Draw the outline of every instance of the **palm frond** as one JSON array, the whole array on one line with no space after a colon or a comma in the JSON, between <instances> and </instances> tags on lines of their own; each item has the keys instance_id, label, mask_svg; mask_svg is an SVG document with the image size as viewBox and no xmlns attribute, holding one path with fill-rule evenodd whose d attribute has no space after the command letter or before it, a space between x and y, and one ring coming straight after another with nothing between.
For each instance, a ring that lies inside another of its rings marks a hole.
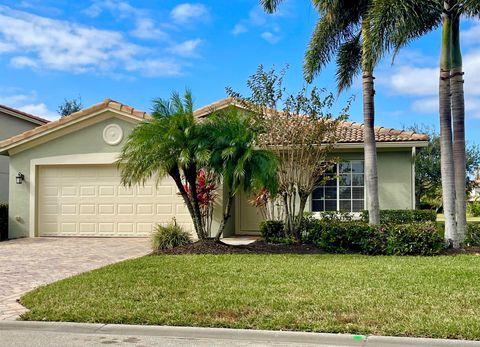
<instances>
[{"instance_id":1,"label":"palm frond","mask_svg":"<svg viewBox=\"0 0 480 347\"><path fill-rule=\"evenodd\" d=\"M412 41L422 36L441 25L441 20L443 8L443 1L437 0L404 0L400 1L392 0L372 0L368 15L370 23L370 37L373 49L365 52L368 60L377 61L386 52L393 50L395 56L401 48L407 45Z\"/></svg>"},{"instance_id":2,"label":"palm frond","mask_svg":"<svg viewBox=\"0 0 480 347\"><path fill-rule=\"evenodd\" d=\"M283 0L260 0L260 3L266 12L271 13L275 12L277 10L278 6Z\"/></svg>"},{"instance_id":3,"label":"palm frond","mask_svg":"<svg viewBox=\"0 0 480 347\"><path fill-rule=\"evenodd\" d=\"M360 33L359 33L340 46L337 52L336 64L337 68L336 74L337 88L339 93L351 86L354 77L358 75L361 71L362 53L362 45L360 39Z\"/></svg>"}]
</instances>

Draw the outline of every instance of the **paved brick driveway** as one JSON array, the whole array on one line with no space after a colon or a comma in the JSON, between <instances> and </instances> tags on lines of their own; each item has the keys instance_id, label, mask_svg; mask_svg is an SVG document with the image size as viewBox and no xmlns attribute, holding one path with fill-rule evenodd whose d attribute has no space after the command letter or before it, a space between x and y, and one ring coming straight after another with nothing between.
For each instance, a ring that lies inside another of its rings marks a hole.
<instances>
[{"instance_id":1,"label":"paved brick driveway","mask_svg":"<svg viewBox=\"0 0 480 347\"><path fill-rule=\"evenodd\" d=\"M25 308L16 302L22 294L38 286L59 280L77 274L130 258L142 256L149 252L149 239L145 238L47 238L29 238L0 242L0 320L11 319L16 319L21 313L25 312Z\"/></svg>"}]
</instances>

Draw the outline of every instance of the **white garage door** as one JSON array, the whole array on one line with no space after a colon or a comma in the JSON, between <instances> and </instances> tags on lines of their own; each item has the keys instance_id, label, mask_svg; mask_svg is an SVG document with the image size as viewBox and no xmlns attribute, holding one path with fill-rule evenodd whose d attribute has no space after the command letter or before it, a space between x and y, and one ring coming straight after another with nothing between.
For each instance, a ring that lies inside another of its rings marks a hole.
<instances>
[{"instance_id":1,"label":"white garage door","mask_svg":"<svg viewBox=\"0 0 480 347\"><path fill-rule=\"evenodd\" d=\"M177 190L174 182L169 178L164 179L157 187L153 181L147 183L143 186L135 186L127 189L120 184L119 172L114 165L74 165L63 166L44 166L39 168L38 201L38 235L46 236L149 236L156 224L168 224L174 216L178 224L183 226L187 231L192 231L192 224L191 219L181 197L177 195Z\"/></svg>"}]
</instances>

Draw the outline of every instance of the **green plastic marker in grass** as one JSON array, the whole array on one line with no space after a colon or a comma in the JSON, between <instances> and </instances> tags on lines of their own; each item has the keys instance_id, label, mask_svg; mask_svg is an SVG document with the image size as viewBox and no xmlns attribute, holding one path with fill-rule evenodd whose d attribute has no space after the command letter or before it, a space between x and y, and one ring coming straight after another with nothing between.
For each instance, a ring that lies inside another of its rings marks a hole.
<instances>
[{"instance_id":1,"label":"green plastic marker in grass","mask_svg":"<svg viewBox=\"0 0 480 347\"><path fill-rule=\"evenodd\" d=\"M352 339L357 340L362 340L366 337L365 336L361 335L354 335L353 334Z\"/></svg>"}]
</instances>

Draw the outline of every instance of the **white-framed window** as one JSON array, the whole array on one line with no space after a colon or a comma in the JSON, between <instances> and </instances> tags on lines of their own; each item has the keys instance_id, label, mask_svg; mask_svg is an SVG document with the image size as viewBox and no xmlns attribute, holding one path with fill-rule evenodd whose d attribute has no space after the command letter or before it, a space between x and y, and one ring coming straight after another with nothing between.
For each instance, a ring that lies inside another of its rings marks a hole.
<instances>
[{"instance_id":1,"label":"white-framed window","mask_svg":"<svg viewBox=\"0 0 480 347\"><path fill-rule=\"evenodd\" d=\"M357 212L364 210L365 206L364 160L350 160L338 163L320 179L326 178L328 180L323 185L316 188L312 194L312 212L334 211Z\"/></svg>"}]
</instances>

